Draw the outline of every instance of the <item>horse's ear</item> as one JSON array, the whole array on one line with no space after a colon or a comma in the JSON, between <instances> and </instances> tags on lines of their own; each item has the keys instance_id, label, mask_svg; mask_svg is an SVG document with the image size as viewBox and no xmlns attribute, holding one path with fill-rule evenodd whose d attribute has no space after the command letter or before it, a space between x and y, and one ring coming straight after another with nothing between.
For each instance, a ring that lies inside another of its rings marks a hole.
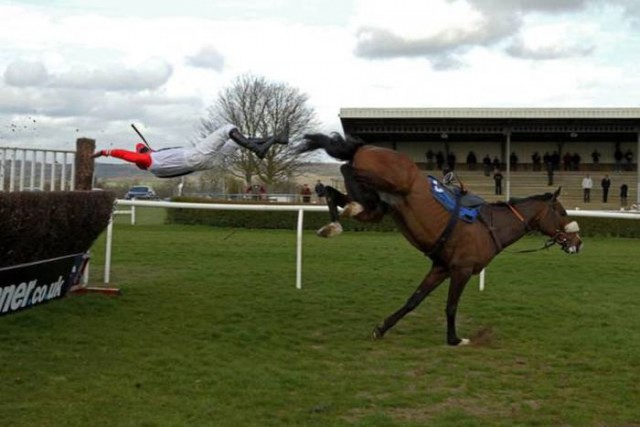
<instances>
[{"instance_id":1,"label":"horse's ear","mask_svg":"<svg viewBox=\"0 0 640 427\"><path fill-rule=\"evenodd\" d=\"M561 192L562 186L559 186L557 190L553 193L553 198L554 200L558 198Z\"/></svg>"}]
</instances>

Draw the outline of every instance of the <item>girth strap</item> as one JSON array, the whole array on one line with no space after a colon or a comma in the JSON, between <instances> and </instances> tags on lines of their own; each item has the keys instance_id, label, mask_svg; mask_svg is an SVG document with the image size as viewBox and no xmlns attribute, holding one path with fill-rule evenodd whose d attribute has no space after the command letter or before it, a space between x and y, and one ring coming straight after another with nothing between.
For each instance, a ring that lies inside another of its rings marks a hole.
<instances>
[{"instance_id":1,"label":"girth strap","mask_svg":"<svg viewBox=\"0 0 640 427\"><path fill-rule=\"evenodd\" d=\"M454 228L457 223L460 209L460 203L461 197L458 195L456 195L455 200L455 206L451 214L449 221L447 225L436 241L435 245L425 254L430 257L438 256L442 248L449 237Z\"/></svg>"}]
</instances>

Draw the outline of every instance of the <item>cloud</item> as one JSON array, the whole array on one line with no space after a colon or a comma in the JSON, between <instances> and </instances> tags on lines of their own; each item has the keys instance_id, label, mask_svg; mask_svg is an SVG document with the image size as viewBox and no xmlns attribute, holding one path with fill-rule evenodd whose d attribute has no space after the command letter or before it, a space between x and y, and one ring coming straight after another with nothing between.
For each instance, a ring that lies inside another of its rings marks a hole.
<instances>
[{"instance_id":1,"label":"cloud","mask_svg":"<svg viewBox=\"0 0 640 427\"><path fill-rule=\"evenodd\" d=\"M117 64L111 64L96 68L89 68L85 66L76 65L71 69L54 73L48 71L42 62L15 61L8 65L4 75L5 83L10 86L21 87L45 87L69 89L116 91L136 91L157 89L166 83L172 74L172 66L163 60L150 60L135 68L130 68Z\"/></svg>"},{"instance_id":2,"label":"cloud","mask_svg":"<svg viewBox=\"0 0 640 427\"><path fill-rule=\"evenodd\" d=\"M373 0L371 7L376 14L387 19L376 19L373 14L366 14L356 26L356 44L354 50L356 56L367 59L428 58L436 71L464 66L463 55L475 48L497 47L514 58L542 60L581 57L593 54L599 41L596 30L579 34L565 33L547 45L530 42L525 33L536 26L542 16L552 20L563 20L569 13L579 18L579 14L595 13L601 8L619 8L629 14L624 18L631 22L638 22L637 17L640 13L640 6L629 0L611 0L607 2L600 0L435 0L427 5L422 2L408 1L409 7L399 11L387 3Z\"/></svg>"},{"instance_id":3,"label":"cloud","mask_svg":"<svg viewBox=\"0 0 640 427\"><path fill-rule=\"evenodd\" d=\"M595 46L588 44L559 44L539 46L532 46L528 45L523 40L518 39L505 50L510 55L517 58L541 60L550 60L563 58L580 57L588 56L594 52Z\"/></svg>"},{"instance_id":4,"label":"cloud","mask_svg":"<svg viewBox=\"0 0 640 427\"><path fill-rule=\"evenodd\" d=\"M21 87L34 86L38 86L46 82L48 78L48 73L43 63L39 62L19 61L11 62L7 67L4 74L5 83L11 86Z\"/></svg>"},{"instance_id":5,"label":"cloud","mask_svg":"<svg viewBox=\"0 0 640 427\"><path fill-rule=\"evenodd\" d=\"M211 46L204 46L195 54L187 57L186 60L187 64L195 67L211 69L218 71L222 71L225 63L225 58L217 49Z\"/></svg>"}]
</instances>

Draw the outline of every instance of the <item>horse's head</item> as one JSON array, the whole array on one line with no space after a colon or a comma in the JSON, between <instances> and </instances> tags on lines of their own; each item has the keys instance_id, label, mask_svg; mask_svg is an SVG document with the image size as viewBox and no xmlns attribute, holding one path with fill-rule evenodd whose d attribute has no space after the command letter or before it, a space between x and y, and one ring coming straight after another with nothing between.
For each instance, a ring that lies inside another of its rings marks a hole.
<instances>
[{"instance_id":1,"label":"horse's head","mask_svg":"<svg viewBox=\"0 0 640 427\"><path fill-rule=\"evenodd\" d=\"M570 254L580 252L582 245L582 241L579 235L579 227L577 222L569 218L565 209L557 199L560 194L561 186L553 194L549 193L543 196L546 201L546 205L536 217L539 229L543 233L551 237L552 241L560 245L564 251Z\"/></svg>"}]
</instances>

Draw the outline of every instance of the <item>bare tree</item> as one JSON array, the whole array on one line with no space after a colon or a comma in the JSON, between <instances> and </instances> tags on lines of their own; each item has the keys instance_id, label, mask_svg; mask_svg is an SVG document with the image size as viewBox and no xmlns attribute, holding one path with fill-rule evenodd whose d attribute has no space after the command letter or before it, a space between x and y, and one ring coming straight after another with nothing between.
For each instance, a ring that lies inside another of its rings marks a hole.
<instances>
[{"instance_id":1,"label":"bare tree","mask_svg":"<svg viewBox=\"0 0 640 427\"><path fill-rule=\"evenodd\" d=\"M222 90L216 101L207 110L207 117L201 119L199 131L203 137L225 123L233 123L245 136L261 138L274 135L279 136L288 135L291 142L317 126L314 109L308 105L308 96L297 89L283 83L268 81L263 77L246 74L235 79L230 86ZM257 177L264 183L268 185L284 181L296 175L303 164L303 159L299 154L295 154L288 146L275 144L271 147L264 160L260 160L249 150L239 150L229 159L230 167L228 171L243 179L250 184L253 177Z\"/></svg>"}]
</instances>

